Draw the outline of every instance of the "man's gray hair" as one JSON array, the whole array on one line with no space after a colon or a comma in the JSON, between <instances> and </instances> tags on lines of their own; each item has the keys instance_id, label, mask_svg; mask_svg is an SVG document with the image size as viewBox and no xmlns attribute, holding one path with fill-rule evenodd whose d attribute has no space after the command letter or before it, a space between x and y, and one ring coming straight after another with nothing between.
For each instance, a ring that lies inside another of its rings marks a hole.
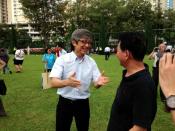
<instances>
[{"instance_id":1,"label":"man's gray hair","mask_svg":"<svg viewBox=\"0 0 175 131\"><path fill-rule=\"evenodd\" d=\"M85 29L76 29L72 34L71 38L71 42L73 40L80 40L82 38L88 38L93 39L92 34L89 30Z\"/></svg>"}]
</instances>

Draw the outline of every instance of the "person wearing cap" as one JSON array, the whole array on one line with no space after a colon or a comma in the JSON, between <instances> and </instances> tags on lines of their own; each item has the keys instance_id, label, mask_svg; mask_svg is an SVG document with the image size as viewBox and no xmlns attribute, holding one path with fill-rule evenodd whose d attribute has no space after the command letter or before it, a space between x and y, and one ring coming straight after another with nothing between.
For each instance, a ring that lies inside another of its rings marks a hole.
<instances>
[{"instance_id":1,"label":"person wearing cap","mask_svg":"<svg viewBox=\"0 0 175 131\"><path fill-rule=\"evenodd\" d=\"M51 82L52 87L59 88L57 89L57 93L59 96L59 100L57 105L56 114L56 130L59 131L70 131L71 124L74 116L76 125L78 131L88 131L89 125L90 114L89 99L88 99L90 95L89 89L91 82L93 82L95 87L99 88L104 85L109 81L107 76L106 78L103 73L101 74L98 68L96 63L90 56L86 55L87 53L90 49L92 45L92 34L89 30L85 29L77 29L72 33L71 40L71 44L72 52L68 53L57 58L50 74Z\"/></svg>"}]
</instances>

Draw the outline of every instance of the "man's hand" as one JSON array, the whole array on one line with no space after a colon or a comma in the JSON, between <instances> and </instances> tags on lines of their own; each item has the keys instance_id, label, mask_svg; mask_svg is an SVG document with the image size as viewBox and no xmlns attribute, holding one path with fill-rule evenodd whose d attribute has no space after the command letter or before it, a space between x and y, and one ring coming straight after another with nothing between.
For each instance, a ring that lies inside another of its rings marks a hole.
<instances>
[{"instance_id":1,"label":"man's hand","mask_svg":"<svg viewBox=\"0 0 175 131\"><path fill-rule=\"evenodd\" d=\"M175 58L173 54L169 53L165 53L161 59L160 58L159 69L159 79L162 90L166 97L170 96L171 95L175 95Z\"/></svg>"},{"instance_id":2,"label":"man's hand","mask_svg":"<svg viewBox=\"0 0 175 131\"><path fill-rule=\"evenodd\" d=\"M67 86L70 86L74 88L78 88L81 84L79 80L76 79L75 74L76 76L75 72L73 73L71 73L68 78L69 79L66 79L62 80L54 77L51 79L51 83L52 87L59 88L63 88Z\"/></svg>"},{"instance_id":3,"label":"man's hand","mask_svg":"<svg viewBox=\"0 0 175 131\"><path fill-rule=\"evenodd\" d=\"M69 76L67 80L68 84L68 86L75 87L79 87L81 85L80 81L76 79L75 75L77 74L75 72L73 73Z\"/></svg>"},{"instance_id":4,"label":"man's hand","mask_svg":"<svg viewBox=\"0 0 175 131\"><path fill-rule=\"evenodd\" d=\"M109 82L109 78L105 76L104 75L104 70L101 74L101 75L98 79L98 80L95 84L96 88L98 88L102 86L107 84Z\"/></svg>"}]
</instances>

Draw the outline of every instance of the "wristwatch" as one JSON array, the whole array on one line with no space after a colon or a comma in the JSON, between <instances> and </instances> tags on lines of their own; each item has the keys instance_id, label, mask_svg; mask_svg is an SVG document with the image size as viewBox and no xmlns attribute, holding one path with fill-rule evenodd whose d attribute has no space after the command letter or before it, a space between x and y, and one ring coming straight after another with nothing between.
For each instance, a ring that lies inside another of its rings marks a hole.
<instances>
[{"instance_id":1,"label":"wristwatch","mask_svg":"<svg viewBox=\"0 0 175 131\"><path fill-rule=\"evenodd\" d=\"M167 97L166 101L167 107L168 105L169 110L175 110L175 95L169 95L171 96Z\"/></svg>"}]
</instances>

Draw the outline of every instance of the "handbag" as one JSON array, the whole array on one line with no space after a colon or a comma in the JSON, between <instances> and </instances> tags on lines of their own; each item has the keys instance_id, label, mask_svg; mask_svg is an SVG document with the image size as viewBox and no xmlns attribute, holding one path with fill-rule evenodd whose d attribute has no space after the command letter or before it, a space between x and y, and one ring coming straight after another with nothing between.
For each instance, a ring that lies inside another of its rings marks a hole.
<instances>
[{"instance_id":1,"label":"handbag","mask_svg":"<svg viewBox=\"0 0 175 131\"><path fill-rule=\"evenodd\" d=\"M6 95L7 90L4 80L0 79L0 95Z\"/></svg>"},{"instance_id":2,"label":"handbag","mask_svg":"<svg viewBox=\"0 0 175 131\"><path fill-rule=\"evenodd\" d=\"M50 84L51 81L49 77L50 72L49 74L49 72L45 72L43 73L42 74L42 87L43 89L47 89L51 88L51 82Z\"/></svg>"}]
</instances>

